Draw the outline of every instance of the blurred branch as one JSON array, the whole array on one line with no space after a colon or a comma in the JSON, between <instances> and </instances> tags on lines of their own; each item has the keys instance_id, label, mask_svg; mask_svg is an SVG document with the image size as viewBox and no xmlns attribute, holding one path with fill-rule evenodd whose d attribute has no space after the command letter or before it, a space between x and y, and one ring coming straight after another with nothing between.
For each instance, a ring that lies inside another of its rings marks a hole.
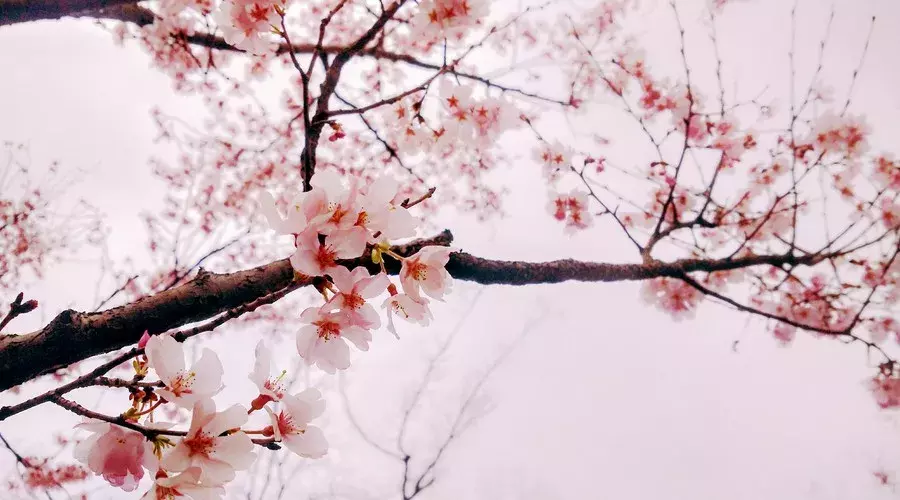
<instances>
[{"instance_id":1,"label":"blurred branch","mask_svg":"<svg viewBox=\"0 0 900 500\"><path fill-rule=\"evenodd\" d=\"M134 0L70 0L64 1L42 0L0 0L0 26L33 21L55 19L70 16L80 16L93 11L125 4L134 3Z\"/></svg>"}]
</instances>

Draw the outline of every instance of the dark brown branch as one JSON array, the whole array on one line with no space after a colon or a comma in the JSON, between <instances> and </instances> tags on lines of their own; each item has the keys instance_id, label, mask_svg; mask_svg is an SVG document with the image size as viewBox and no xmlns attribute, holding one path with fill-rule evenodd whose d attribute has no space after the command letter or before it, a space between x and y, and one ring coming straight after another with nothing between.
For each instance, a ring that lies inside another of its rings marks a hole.
<instances>
[{"instance_id":1,"label":"dark brown branch","mask_svg":"<svg viewBox=\"0 0 900 500\"><path fill-rule=\"evenodd\" d=\"M289 261L284 259L256 268L229 274L203 273L188 283L120 307L97 313L84 313L68 310L61 313L43 329L29 334L0 336L0 390L4 390L73 363L136 343L145 329L154 335L186 324L216 316L282 289L292 283L294 274ZM459 252L452 254L446 268L454 278L485 284L522 285L570 281L607 282L651 279L661 277L682 277L685 273L723 271L763 265L783 266L813 265L835 256L835 254L791 255L768 255L716 260L692 259L641 264L620 264L585 262L568 259L541 263L491 260ZM452 238L451 232L446 231L435 237L416 241L393 248L396 253L407 256L428 245L450 245ZM366 257L342 263L351 268L364 264L376 273L380 270ZM386 264L388 273L399 273L399 263L389 260Z\"/></svg>"},{"instance_id":2,"label":"dark brown branch","mask_svg":"<svg viewBox=\"0 0 900 500\"><path fill-rule=\"evenodd\" d=\"M94 385L106 385L103 381L110 380L100 376L105 374L115 367L135 357L144 353L144 348L135 347L110 359L91 371L66 384L15 405L0 407L0 421L33 407L44 403L78 388ZM181 342L196 335L213 330L231 320L253 311L262 306L276 302L291 292L310 283L310 280L296 279L281 289L235 308L197 326L172 333L173 338Z\"/></svg>"},{"instance_id":3,"label":"dark brown branch","mask_svg":"<svg viewBox=\"0 0 900 500\"><path fill-rule=\"evenodd\" d=\"M187 283L148 297L144 297L126 305L96 313L87 313L65 310L41 330L29 334L0 336L0 392L38 376L82 360L136 343L144 331L156 334L190 323L213 317L256 300L290 285L295 276L288 260L284 259L252 269L229 274L202 273ZM401 255L409 255L426 245L449 245L452 237L448 231L434 238L419 240L396 248ZM368 261L359 260L346 263L352 268Z\"/></svg>"},{"instance_id":4,"label":"dark brown branch","mask_svg":"<svg viewBox=\"0 0 900 500\"><path fill-rule=\"evenodd\" d=\"M126 419L121 416L113 417L90 410L73 401L64 398L60 396L53 396L51 399L53 403L71 412L85 417L123 427L143 434L149 441L159 436L171 436L182 437L187 435L187 431L180 431L148 428ZM255 444L272 449L278 449L276 440L269 438L264 439L252 439L251 441ZM272 448L274 444L276 447Z\"/></svg>"},{"instance_id":5,"label":"dark brown branch","mask_svg":"<svg viewBox=\"0 0 900 500\"><path fill-rule=\"evenodd\" d=\"M12 303L10 303L8 312L0 321L0 332L7 324L20 315L30 312L37 308L38 304L34 299L23 302L24 298L24 293L19 293Z\"/></svg>"},{"instance_id":6,"label":"dark brown branch","mask_svg":"<svg viewBox=\"0 0 900 500\"><path fill-rule=\"evenodd\" d=\"M123 4L134 3L134 0L68 0L64 1L42 0L0 0L0 26L42 20L57 19L68 16L80 16L90 12Z\"/></svg>"}]
</instances>

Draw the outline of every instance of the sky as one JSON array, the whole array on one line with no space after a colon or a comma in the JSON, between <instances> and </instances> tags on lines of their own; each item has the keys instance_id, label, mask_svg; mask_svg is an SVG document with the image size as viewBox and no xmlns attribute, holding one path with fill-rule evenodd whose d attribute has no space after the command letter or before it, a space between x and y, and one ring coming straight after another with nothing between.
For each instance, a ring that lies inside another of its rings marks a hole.
<instances>
[{"instance_id":1,"label":"sky","mask_svg":"<svg viewBox=\"0 0 900 500\"><path fill-rule=\"evenodd\" d=\"M393 447L400 416L434 352L459 321L458 332L412 425L409 443L416 457L433 449L466 392L498 355L525 332L524 338L489 379L475 406L484 414L448 450L428 499L747 499L888 499L899 493L876 482L873 471L900 472L900 426L894 414L878 410L864 383L873 373L863 349L800 335L792 347L782 348L765 331L764 323L706 301L692 320L677 321L640 302L638 284L628 283L480 287L458 282L451 299L436 309L437 324L429 329L405 328L401 340L378 334L370 352L356 358L345 383L354 410L374 441ZM148 160L155 154L172 154L157 144L149 111L154 105L189 116L202 108L189 98L172 94L169 79L153 69L139 48L115 46L109 34L85 21L66 20L0 28L0 139L27 142L36 166L58 159L64 168L84 172L72 193L86 197L108 215L111 254L141 253L145 241L138 213L158 206L163 187L149 173ZM608 225L569 238L545 212L540 175L520 175L506 202L507 218L480 225L460 214L444 214L436 223L453 229L458 247L483 257L536 260L570 257L588 260L621 261L627 247L605 236ZM900 8L895 2L836 0L833 39L824 76L841 96L856 65L871 15L878 17L866 61L855 90L853 111L865 113L874 131L874 145L890 149L897 132L896 49L900 44ZM720 19L725 75L740 95L751 95L770 84L773 95L784 95L790 1L737 2ZM332 482L360 490L360 498L396 498L399 467L360 440L344 420L339 396L328 394L331 453L327 466L304 465L313 481ZM26 289L42 303L41 313L16 321L12 331L30 331L64 307L94 304L91 258L78 256ZM49 430L63 430L75 420L56 408L43 407L0 423L0 431L26 453L42 450ZM798 21L798 75L810 74L831 1L801 0ZM221 354L234 384L247 393L248 354L260 332L238 330L209 341ZM672 55L666 13L649 10L646 17L649 53L664 65ZM622 125L614 113L587 118L600 130L615 130ZM703 32L688 33L689 58L703 59ZM108 488L98 488L89 498L135 498ZM692 25L702 1L685 0L686 17ZM0 452L0 472L13 468L12 457ZM291 363L290 349L278 353L283 364ZM510 8L519 2L497 1L494 8ZM16 398L0 394L0 405Z\"/></svg>"}]
</instances>

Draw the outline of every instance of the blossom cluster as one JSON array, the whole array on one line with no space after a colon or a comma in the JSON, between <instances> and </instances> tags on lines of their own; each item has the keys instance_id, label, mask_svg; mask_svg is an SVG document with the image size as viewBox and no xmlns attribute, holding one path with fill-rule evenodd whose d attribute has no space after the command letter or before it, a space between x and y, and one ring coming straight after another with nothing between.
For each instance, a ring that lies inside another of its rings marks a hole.
<instances>
[{"instance_id":1,"label":"blossom cluster","mask_svg":"<svg viewBox=\"0 0 900 500\"><path fill-rule=\"evenodd\" d=\"M443 154L448 150L462 143L483 151L494 144L500 135L512 128L519 122L517 109L508 101L500 98L475 96L471 85L457 85L445 80L440 84L437 94L439 105L431 109L432 113L425 113L422 97L404 99L383 110L382 119L389 134L397 145L408 154L420 152Z\"/></svg>"},{"instance_id":2,"label":"blossom cluster","mask_svg":"<svg viewBox=\"0 0 900 500\"><path fill-rule=\"evenodd\" d=\"M269 195L263 196L262 209L272 228L280 233L293 235L296 249L289 259L296 273L311 277L328 277L321 289L325 302L322 306L307 308L299 317L305 324L297 334L297 352L310 365L314 365L329 373L348 368L350 364L348 341L360 350L368 350L373 331L381 326L380 316L368 301L387 291L390 295L380 306L387 310L388 330L395 335L394 314L427 327L432 317L428 298L440 300L450 291L451 281L445 268L453 249L437 246L426 246L412 256L404 257L392 251L390 240L415 236L417 222L407 208L407 201L400 199L399 183L385 175L364 186L353 177L348 187L334 171L324 170L312 177L312 190L298 194L289 204L284 217L278 212L274 198ZM388 279L384 262L385 257L401 260L400 279L402 292ZM349 270L341 260L357 259L367 254L382 270L373 276L366 267L359 266Z\"/></svg>"},{"instance_id":3,"label":"blossom cluster","mask_svg":"<svg viewBox=\"0 0 900 500\"><path fill-rule=\"evenodd\" d=\"M300 457L319 458L327 452L327 442L321 430L308 424L324 412L325 404L319 391L311 388L292 395L284 382L285 372L273 376L272 352L261 341L256 347L256 361L249 376L257 391L246 407L238 403L219 411L213 398L223 389L224 367L215 352L206 348L189 368L180 342L168 334L149 336L146 332L137 346L145 351L132 362L135 378L122 384L131 390L131 407L116 419L88 418L77 427L91 434L76 447L74 456L107 482L126 491L134 491L148 472L155 481L143 499L222 498L225 485L234 479L237 471L246 470L255 459L253 435L258 435L257 444L282 444ZM282 217L272 196L264 194L260 209L278 233L293 235L296 249L289 259L298 279L311 279L326 300L323 305L306 309L299 315L303 325L297 335L297 352L309 364L329 373L350 367L349 343L367 351L373 330L381 327L381 316L369 302L384 292L389 292L381 307L387 310L388 329L395 334L393 315L427 326L431 318L429 299L441 300L450 290L451 280L445 266L453 249L439 246L424 246L411 256L402 256L392 249L391 239L415 236L417 222L407 208L418 203L400 199L400 184L386 176L365 184L354 177L347 186L334 171L322 170L313 177L312 189L293 198ZM160 409L192 411L188 431L172 431L173 424L160 421ZM400 260L399 280L402 291L387 276L385 258ZM265 410L268 424L254 430L245 428L252 413ZM352 266L353 259L378 265L381 270L374 275L363 265ZM154 373L157 381L146 381Z\"/></svg>"},{"instance_id":4,"label":"blossom cluster","mask_svg":"<svg viewBox=\"0 0 900 500\"><path fill-rule=\"evenodd\" d=\"M444 39L451 41L458 41L463 39L476 27L481 25L489 10L489 2L485 0L426 0L419 3L418 11L412 21L412 37L433 41Z\"/></svg>"},{"instance_id":5,"label":"blossom cluster","mask_svg":"<svg viewBox=\"0 0 900 500\"><path fill-rule=\"evenodd\" d=\"M283 3L278 0L224 0L213 16L227 43L253 54L261 55L272 51L274 43L271 36L273 28L279 26L284 7Z\"/></svg>"},{"instance_id":6,"label":"blossom cluster","mask_svg":"<svg viewBox=\"0 0 900 500\"><path fill-rule=\"evenodd\" d=\"M327 452L327 443L320 429L308 424L324 412L324 402L316 388L290 395L280 383L284 375L271 377L271 352L261 341L256 348L256 363L249 378L257 385L257 395L250 403L250 410L238 403L220 411L212 398L222 390L223 366L215 353L207 348L198 361L187 368L181 344L169 335L149 336L145 334L140 343L146 353L134 361L135 383L130 387L132 406L117 419L103 420L87 419L76 427L91 433L74 449L74 457L110 484L126 491L134 491L147 473L151 474L154 482L142 499L154 500L188 497L195 499L223 498L225 484L233 480L237 471L247 469L256 458L251 434L265 436L273 443L280 443L301 457L318 458ZM192 414L189 429L185 432L172 431L173 424L157 421L155 417L164 405L190 410ZM257 430L244 429L251 413L265 408L268 424ZM157 382L145 382L151 371L158 377ZM272 403L281 405L278 414L270 408Z\"/></svg>"}]
</instances>

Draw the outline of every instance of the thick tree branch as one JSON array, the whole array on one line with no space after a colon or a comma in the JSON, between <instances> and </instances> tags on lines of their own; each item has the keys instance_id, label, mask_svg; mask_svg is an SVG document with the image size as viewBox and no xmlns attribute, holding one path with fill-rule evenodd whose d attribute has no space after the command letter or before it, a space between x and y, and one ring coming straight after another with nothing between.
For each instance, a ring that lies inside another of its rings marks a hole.
<instances>
[{"instance_id":1,"label":"thick tree branch","mask_svg":"<svg viewBox=\"0 0 900 500\"><path fill-rule=\"evenodd\" d=\"M200 273L190 282L119 307L96 313L85 313L68 310L62 312L43 329L28 334L0 336L0 392L38 376L99 354L105 353L136 343L145 330L152 334L164 332L185 324L207 319L253 301L290 285L294 277L293 270L287 258L256 268L229 274ZM453 238L448 231L433 238L420 240L395 248L402 255L409 255L426 245L448 245ZM365 262L360 260L346 263L351 268Z\"/></svg>"},{"instance_id":2,"label":"thick tree branch","mask_svg":"<svg viewBox=\"0 0 900 500\"><path fill-rule=\"evenodd\" d=\"M70 310L64 311L41 330L29 334L0 336L0 391L73 363L136 343L145 330L155 334L221 314L290 285L294 275L289 261L284 259L252 269L229 274L202 273L188 283L120 307L97 313L83 313ZM812 265L834 256L829 254L752 256L720 260L684 259L671 262L652 262L644 264L620 264L585 262L568 259L541 263L491 260L459 252L452 254L446 268L454 278L485 284L522 285L570 281L603 282L644 280L662 277L682 277L685 273L723 271L762 265ZM435 237L416 241L393 248L396 253L407 256L428 245L450 245L453 234L445 231ZM343 262L350 268L365 264L373 273L380 270L366 258ZM388 273L399 273L399 263L389 259L386 263Z\"/></svg>"},{"instance_id":3,"label":"thick tree branch","mask_svg":"<svg viewBox=\"0 0 900 500\"><path fill-rule=\"evenodd\" d=\"M68 16L80 16L89 12L124 4L134 3L134 0L68 0L64 1L42 0L0 0L0 26L32 21L57 19Z\"/></svg>"}]
</instances>

